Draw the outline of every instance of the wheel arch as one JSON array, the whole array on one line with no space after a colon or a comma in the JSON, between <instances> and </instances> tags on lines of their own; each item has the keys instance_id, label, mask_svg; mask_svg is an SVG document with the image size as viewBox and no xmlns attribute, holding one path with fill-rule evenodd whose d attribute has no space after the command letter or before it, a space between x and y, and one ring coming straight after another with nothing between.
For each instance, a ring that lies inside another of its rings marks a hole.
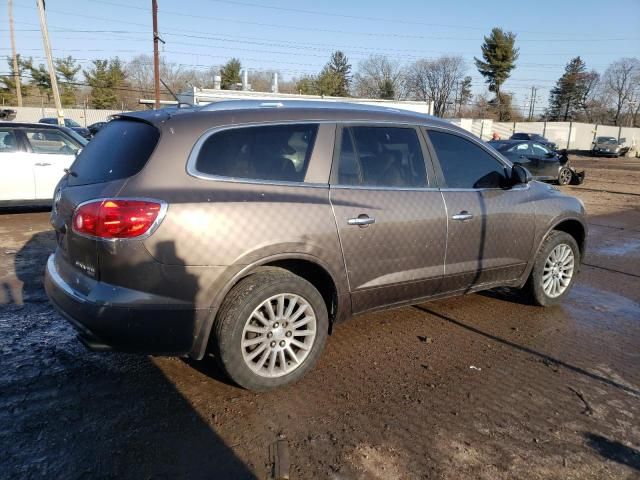
<instances>
[{"instance_id":1,"label":"wheel arch","mask_svg":"<svg viewBox=\"0 0 640 480\"><path fill-rule=\"evenodd\" d=\"M275 269L283 269L303 278L308 281L319 291L325 302L329 318L329 335L336 320L347 316L350 305L343 305L339 300L341 295L334 275L330 272L330 268L320 259L311 255L299 253L291 253L289 254L281 254L264 258L243 268L232 277L216 295L211 306L212 313L197 335L194 347L190 353L190 357L197 359L202 359L206 352L213 325L217 316L220 306L231 289L239 282L248 276L264 270Z\"/></svg>"}]
</instances>

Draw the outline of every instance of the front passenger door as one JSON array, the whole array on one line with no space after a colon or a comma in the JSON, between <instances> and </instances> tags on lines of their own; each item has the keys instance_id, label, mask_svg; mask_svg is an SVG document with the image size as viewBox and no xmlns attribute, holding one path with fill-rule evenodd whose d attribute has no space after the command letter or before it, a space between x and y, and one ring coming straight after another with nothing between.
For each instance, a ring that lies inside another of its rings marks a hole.
<instances>
[{"instance_id":1,"label":"front passenger door","mask_svg":"<svg viewBox=\"0 0 640 480\"><path fill-rule=\"evenodd\" d=\"M17 129L0 127L0 201L31 200L35 199L35 188L33 168L33 162L30 154L25 151L20 134L22 133Z\"/></svg>"},{"instance_id":2,"label":"front passenger door","mask_svg":"<svg viewBox=\"0 0 640 480\"><path fill-rule=\"evenodd\" d=\"M445 270L442 292L465 291L477 285L497 283L518 278L524 271L532 250L534 233L534 209L528 185L519 185L512 188L507 187L508 167L479 143L452 132L429 128L428 134L436 159L435 164L447 210L448 230Z\"/></svg>"}]
</instances>

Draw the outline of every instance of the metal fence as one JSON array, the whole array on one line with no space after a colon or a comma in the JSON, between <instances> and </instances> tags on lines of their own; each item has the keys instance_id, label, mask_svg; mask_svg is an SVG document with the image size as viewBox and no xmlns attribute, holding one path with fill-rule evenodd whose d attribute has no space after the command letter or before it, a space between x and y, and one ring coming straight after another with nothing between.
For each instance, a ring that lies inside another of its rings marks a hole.
<instances>
[{"instance_id":1,"label":"metal fence","mask_svg":"<svg viewBox=\"0 0 640 480\"><path fill-rule=\"evenodd\" d=\"M539 134L554 142L559 149L580 150L590 150L594 139L599 136L610 136L620 140L625 139L625 144L637 150L640 143L640 128L611 126L573 122L496 122L489 119L466 119L455 119L451 121L484 140L490 140L493 134L497 133L501 139L508 139L514 132L534 133Z\"/></svg>"},{"instance_id":2,"label":"metal fence","mask_svg":"<svg viewBox=\"0 0 640 480\"><path fill-rule=\"evenodd\" d=\"M65 108L64 113L65 117L73 120L85 127L94 123L107 120L111 115L122 113L122 110L79 109ZM51 117L56 118L57 114L55 108L39 107L1 107L11 109L17 111L15 121L24 122L37 122L42 118Z\"/></svg>"},{"instance_id":3,"label":"metal fence","mask_svg":"<svg viewBox=\"0 0 640 480\"><path fill-rule=\"evenodd\" d=\"M559 149L580 150L590 150L593 140L598 136L611 136L619 140L624 139L627 145L637 150L640 143L640 128L610 126L573 122L496 122L490 119L474 119L461 118L449 120L484 140L490 140L493 134L497 132L501 139L507 139L515 132L537 133L547 138L555 143ZM107 120L110 116L121 113L121 110L75 109L64 109L65 117L74 120L84 127L93 123ZM40 118L57 116L55 109L43 107L3 107L17 110L16 121L29 122L37 122ZM428 105L415 105L420 102L408 102L411 104L403 106L404 102L393 102L395 108L405 107L409 110L418 111L429 109ZM360 103L377 104L374 102L362 102Z\"/></svg>"}]
</instances>

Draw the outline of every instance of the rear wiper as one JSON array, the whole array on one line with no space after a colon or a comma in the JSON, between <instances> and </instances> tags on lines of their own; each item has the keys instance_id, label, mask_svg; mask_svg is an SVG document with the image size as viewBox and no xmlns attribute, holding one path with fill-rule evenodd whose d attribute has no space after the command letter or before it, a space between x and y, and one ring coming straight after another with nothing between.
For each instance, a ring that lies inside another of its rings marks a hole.
<instances>
[{"instance_id":1,"label":"rear wiper","mask_svg":"<svg viewBox=\"0 0 640 480\"><path fill-rule=\"evenodd\" d=\"M67 175L70 175L74 177L77 177L78 175L77 173L67 168L65 168L64 171Z\"/></svg>"}]
</instances>

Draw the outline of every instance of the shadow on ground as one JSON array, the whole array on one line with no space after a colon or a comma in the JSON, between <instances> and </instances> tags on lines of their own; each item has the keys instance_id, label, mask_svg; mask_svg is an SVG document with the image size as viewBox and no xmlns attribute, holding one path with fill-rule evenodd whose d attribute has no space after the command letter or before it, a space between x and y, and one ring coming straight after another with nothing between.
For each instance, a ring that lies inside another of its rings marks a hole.
<instances>
[{"instance_id":1,"label":"shadow on ground","mask_svg":"<svg viewBox=\"0 0 640 480\"><path fill-rule=\"evenodd\" d=\"M54 478L256 478L252 470L237 457L231 448L198 413L149 357L114 353L98 354L86 351L76 338L73 330L58 314L53 314L43 291L43 267L55 244L52 231L34 234L15 255L15 272L24 290L16 294L23 302L0 305L0 423L0 469L7 478L49 477Z\"/></svg>"}]
</instances>

